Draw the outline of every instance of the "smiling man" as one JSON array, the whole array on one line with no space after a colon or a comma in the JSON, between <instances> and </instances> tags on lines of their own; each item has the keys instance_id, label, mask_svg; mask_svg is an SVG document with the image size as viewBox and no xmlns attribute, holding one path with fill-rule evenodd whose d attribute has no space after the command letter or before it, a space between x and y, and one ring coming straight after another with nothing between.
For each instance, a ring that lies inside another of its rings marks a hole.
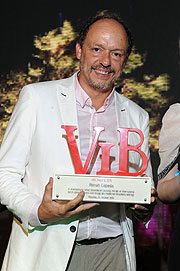
<instances>
[{"instance_id":1,"label":"smiling man","mask_svg":"<svg viewBox=\"0 0 180 271\"><path fill-rule=\"evenodd\" d=\"M96 110L103 105L105 100L108 96L112 90L115 82L119 77L121 73L127 57L126 53L128 46L128 40L126 32L124 28L121 24L115 20L111 19L105 19L103 20L98 20L91 26L83 43L77 43L76 48L76 53L77 57L80 61L80 69L79 82L81 86L93 101L93 105Z\"/></svg>"},{"instance_id":2,"label":"smiling man","mask_svg":"<svg viewBox=\"0 0 180 271\"><path fill-rule=\"evenodd\" d=\"M151 217L156 200L156 191L152 188L151 204L144 206L138 205L130 206L125 204L109 203L82 203L84 195L83 190L72 201L56 202L52 200L53 177L56 173L67 174L75 174L75 169L62 125L73 125L78 127L76 138L82 163L84 166L95 132L94 127L105 127L99 138L100 142L108 143L111 148L108 166L113 173L117 172L119 168L119 143L118 127L138 128L144 133L144 141L140 148L146 155L148 159L148 165L145 174L152 177L149 149L148 150L149 121L148 114L136 104L115 91L114 84L121 74L132 48L132 41L130 32L118 15L105 11L90 19L81 31L76 47L76 55L80 62L80 70L69 78L55 81L38 83L25 86L21 92L4 137L0 152L0 197L1 203L7 206L14 214L14 218L11 236L3 264L2 271L66 271L117 271L136 271L132 214L144 222L148 221ZM92 158L87 167L86 173L95 175L101 168L102 153L97 144ZM138 172L142 165L142 159L134 152L129 152L128 171L133 173ZM134 145L138 143L139 138L131 136L129 143Z\"/></svg>"}]
</instances>

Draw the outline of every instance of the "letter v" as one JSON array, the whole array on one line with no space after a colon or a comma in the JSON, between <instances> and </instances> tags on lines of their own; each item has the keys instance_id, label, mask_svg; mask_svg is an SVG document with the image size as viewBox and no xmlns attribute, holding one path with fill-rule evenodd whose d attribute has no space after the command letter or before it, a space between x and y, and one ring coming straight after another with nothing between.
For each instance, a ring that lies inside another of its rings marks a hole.
<instances>
[{"instance_id":1,"label":"letter v","mask_svg":"<svg viewBox=\"0 0 180 271\"><path fill-rule=\"evenodd\" d=\"M100 134L104 129L103 127L96 127L94 128L95 132L95 135L92 142L87 158L83 167L80 157L77 145L74 134L74 130L78 129L77 128L76 126L66 125L61 125L61 129L62 128L66 131L68 144L69 146L70 151L76 174L86 174L87 170L91 160L97 144L98 139Z\"/></svg>"}]
</instances>

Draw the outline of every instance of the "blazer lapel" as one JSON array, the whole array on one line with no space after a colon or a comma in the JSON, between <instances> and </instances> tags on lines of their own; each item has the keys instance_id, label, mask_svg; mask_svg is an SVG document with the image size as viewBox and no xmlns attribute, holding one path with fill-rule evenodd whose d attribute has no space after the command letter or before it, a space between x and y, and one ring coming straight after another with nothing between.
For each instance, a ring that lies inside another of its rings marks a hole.
<instances>
[{"instance_id":1,"label":"blazer lapel","mask_svg":"<svg viewBox=\"0 0 180 271\"><path fill-rule=\"evenodd\" d=\"M135 123L135 115L132 123L132 115L130 112L129 102L126 98L121 95L116 94L115 98L116 100L116 109L117 117L118 127L133 128L138 128L134 125ZM128 143L131 145L135 145L139 142L139 138L138 134L134 132L135 133L129 133L128 136Z\"/></svg>"},{"instance_id":2,"label":"blazer lapel","mask_svg":"<svg viewBox=\"0 0 180 271\"><path fill-rule=\"evenodd\" d=\"M74 76L71 77L62 81L62 82L58 88L58 98L59 108L63 125L70 125L75 126L78 128L74 132L78 146L79 146L79 139L78 124L77 113L76 100L74 84ZM65 130L63 129L62 128L62 133L65 134Z\"/></svg>"},{"instance_id":3,"label":"blazer lapel","mask_svg":"<svg viewBox=\"0 0 180 271\"><path fill-rule=\"evenodd\" d=\"M58 98L59 106L63 123L65 125L77 125L78 121L77 120L77 114L76 101L74 85L74 81L72 77L70 78L69 79L67 83L66 81L66 85L61 84L58 89Z\"/></svg>"},{"instance_id":4,"label":"blazer lapel","mask_svg":"<svg viewBox=\"0 0 180 271\"><path fill-rule=\"evenodd\" d=\"M129 122L128 105L128 100L124 100L122 96L115 92L115 97L116 111L118 127L129 127Z\"/></svg>"}]
</instances>

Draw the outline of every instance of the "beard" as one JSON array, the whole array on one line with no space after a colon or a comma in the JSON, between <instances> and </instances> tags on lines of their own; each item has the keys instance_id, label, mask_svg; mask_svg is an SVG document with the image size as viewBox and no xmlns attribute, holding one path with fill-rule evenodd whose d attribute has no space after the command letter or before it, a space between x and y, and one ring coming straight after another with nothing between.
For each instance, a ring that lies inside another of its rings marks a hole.
<instances>
[{"instance_id":1,"label":"beard","mask_svg":"<svg viewBox=\"0 0 180 271\"><path fill-rule=\"evenodd\" d=\"M104 82L100 83L102 82L96 82L89 77L91 76L88 76L88 75L85 71L82 60L80 63L80 70L81 70L83 74L90 86L92 86L92 87L103 91L108 89L108 90L114 86L114 82L116 81L115 78L111 81L103 83ZM98 66L92 66L90 69L90 73L93 69L94 70L99 67L100 67L100 65ZM105 69L109 71L110 72L115 73L113 69L111 68L107 68Z\"/></svg>"},{"instance_id":2,"label":"beard","mask_svg":"<svg viewBox=\"0 0 180 271\"><path fill-rule=\"evenodd\" d=\"M113 87L114 83L113 85L113 82L103 83L98 83L94 82L90 77L88 81L91 86L97 89L101 90L105 90L110 88Z\"/></svg>"}]
</instances>

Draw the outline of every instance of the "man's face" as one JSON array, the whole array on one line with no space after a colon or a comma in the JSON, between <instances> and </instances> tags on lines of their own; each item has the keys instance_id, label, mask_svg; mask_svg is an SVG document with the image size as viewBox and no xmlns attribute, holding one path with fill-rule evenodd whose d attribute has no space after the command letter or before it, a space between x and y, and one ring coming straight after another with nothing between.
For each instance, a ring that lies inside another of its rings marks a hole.
<instances>
[{"instance_id":1,"label":"man's face","mask_svg":"<svg viewBox=\"0 0 180 271\"><path fill-rule=\"evenodd\" d=\"M92 88L98 90L107 91L111 90L115 82L121 74L125 61L126 57L126 53L128 45L127 35L124 29L119 23L114 20L110 19L104 19L96 22L91 26L87 34L86 38L82 47L78 43L76 46L76 55L80 62L80 83L84 89L88 88Z\"/></svg>"}]
</instances>

